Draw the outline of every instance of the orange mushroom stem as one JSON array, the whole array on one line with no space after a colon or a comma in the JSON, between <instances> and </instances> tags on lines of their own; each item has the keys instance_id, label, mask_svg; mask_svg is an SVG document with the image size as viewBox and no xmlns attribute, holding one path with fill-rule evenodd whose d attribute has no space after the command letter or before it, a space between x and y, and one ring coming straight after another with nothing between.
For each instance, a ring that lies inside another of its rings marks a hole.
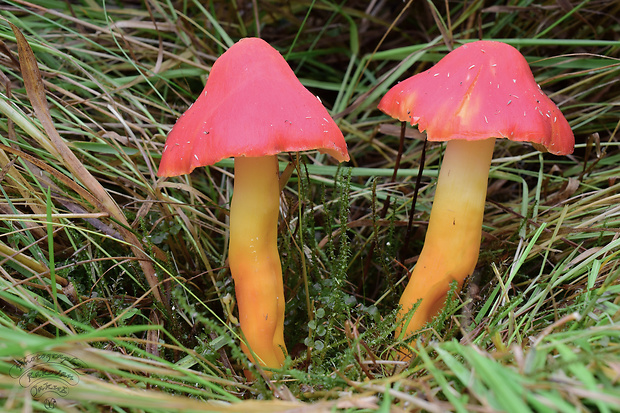
<instances>
[{"instance_id":1,"label":"orange mushroom stem","mask_svg":"<svg viewBox=\"0 0 620 413\"><path fill-rule=\"evenodd\" d=\"M419 329L442 309L451 283L456 280L459 290L465 279L472 274L478 259L488 179L495 139L475 141L454 140L447 143L444 159L441 167L423 249L415 267L412 272L410 280L399 302L401 306L399 316L404 319L413 306L420 300L420 304L410 319L405 321L403 328L406 336ZM398 329L397 336L402 332Z\"/></svg>"},{"instance_id":2,"label":"orange mushroom stem","mask_svg":"<svg viewBox=\"0 0 620 413\"><path fill-rule=\"evenodd\" d=\"M254 363L257 355L259 364L271 367L281 366L285 358L286 348L283 335L285 304L281 265L277 245L277 228L279 212L279 196L278 167L276 155L262 157L235 157L235 169L234 190L230 210L229 266L235 283L235 290L239 311L239 318L241 329L245 335L246 343L242 343L242 348Z\"/></svg>"}]
</instances>

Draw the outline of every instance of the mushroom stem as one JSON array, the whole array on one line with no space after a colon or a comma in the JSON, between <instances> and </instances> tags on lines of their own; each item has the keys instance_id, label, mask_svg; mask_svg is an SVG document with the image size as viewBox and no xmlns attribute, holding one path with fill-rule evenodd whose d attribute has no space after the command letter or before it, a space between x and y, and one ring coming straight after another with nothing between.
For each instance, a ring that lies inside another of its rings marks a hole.
<instances>
[{"instance_id":1,"label":"mushroom stem","mask_svg":"<svg viewBox=\"0 0 620 413\"><path fill-rule=\"evenodd\" d=\"M285 302L281 266L277 245L277 229L279 209L279 181L277 159L275 155L262 157L235 157L235 169L234 188L230 211L229 265L234 281L241 328L246 340L241 347L252 361L256 362L254 354L261 365L273 368L279 368L284 360L286 351L283 334Z\"/></svg>"},{"instance_id":2,"label":"mushroom stem","mask_svg":"<svg viewBox=\"0 0 620 413\"><path fill-rule=\"evenodd\" d=\"M409 320L404 323L404 338L421 328L436 315L443 307L451 282L456 281L460 289L466 277L472 274L478 259L489 171L495 138L477 141L453 140L447 143L445 154L438 180L424 245L420 256L413 270L408 284L400 300L401 309L399 315L401 319L407 316L410 309L420 300L420 304ZM400 336L400 328L396 333Z\"/></svg>"}]
</instances>

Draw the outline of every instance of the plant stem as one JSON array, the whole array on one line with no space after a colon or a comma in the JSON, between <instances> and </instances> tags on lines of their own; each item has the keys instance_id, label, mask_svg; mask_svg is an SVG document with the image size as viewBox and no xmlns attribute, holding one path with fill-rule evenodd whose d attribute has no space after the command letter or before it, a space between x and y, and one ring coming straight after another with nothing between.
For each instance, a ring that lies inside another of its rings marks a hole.
<instances>
[{"instance_id":1,"label":"plant stem","mask_svg":"<svg viewBox=\"0 0 620 413\"><path fill-rule=\"evenodd\" d=\"M456 281L460 289L465 278L472 274L478 259L488 178L495 138L479 141L454 140L447 143L445 154L438 180L424 245L420 256L412 272L410 280L400 300L401 308L399 316L403 319L418 300L422 300L412 317L404 326L405 337L421 328L442 309L451 282Z\"/></svg>"},{"instance_id":2,"label":"plant stem","mask_svg":"<svg viewBox=\"0 0 620 413\"><path fill-rule=\"evenodd\" d=\"M286 354L283 333L285 302L281 266L277 245L277 230L279 207L278 163L275 156L255 157L239 157L235 159L235 172L234 189L230 212L230 233L229 264L234 281L241 328L247 343L242 343L242 347L250 359L255 362L254 354L261 364L268 367L277 368L281 366Z\"/></svg>"}]
</instances>

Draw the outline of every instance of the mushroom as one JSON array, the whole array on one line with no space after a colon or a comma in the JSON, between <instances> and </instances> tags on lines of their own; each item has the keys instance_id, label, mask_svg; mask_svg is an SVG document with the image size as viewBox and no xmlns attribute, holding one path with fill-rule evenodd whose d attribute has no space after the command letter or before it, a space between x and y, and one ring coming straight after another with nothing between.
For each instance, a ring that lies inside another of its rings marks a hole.
<instances>
[{"instance_id":1,"label":"mushroom","mask_svg":"<svg viewBox=\"0 0 620 413\"><path fill-rule=\"evenodd\" d=\"M229 264L235 287L241 329L245 337L242 347L251 361L272 368L281 367L286 354L283 330L285 303L281 265L277 247L277 229L279 206L279 182L277 153L314 150L331 155L339 161L348 161L349 157L343 135L318 98L309 92L299 81L280 53L263 40L256 38L247 38L239 41L222 54L213 65L205 87L196 101L178 120L168 135L157 175L167 177L189 173L197 167L211 165L225 158L234 157L235 176L230 211Z\"/></svg>"},{"instance_id":2,"label":"mushroom","mask_svg":"<svg viewBox=\"0 0 620 413\"><path fill-rule=\"evenodd\" d=\"M496 138L505 138L516 141L528 141L557 155L571 154L574 146L574 136L568 123L558 108L540 89L524 57L512 46L496 41L476 41L462 46L449 53L432 68L407 79L392 87L380 101L378 108L392 117L418 125L420 131L426 130L428 141L447 141L445 153L438 180L424 245L401 299L399 316L404 322L404 337L425 326L443 307L451 282L456 281L459 289L475 268L478 258L489 170ZM420 303L410 320L404 319L420 299Z\"/></svg>"}]
</instances>

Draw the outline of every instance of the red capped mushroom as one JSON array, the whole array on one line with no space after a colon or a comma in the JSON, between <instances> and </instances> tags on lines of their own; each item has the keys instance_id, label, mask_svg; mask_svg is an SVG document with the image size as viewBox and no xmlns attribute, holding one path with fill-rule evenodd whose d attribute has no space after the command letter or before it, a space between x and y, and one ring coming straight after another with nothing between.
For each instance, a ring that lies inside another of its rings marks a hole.
<instances>
[{"instance_id":1,"label":"red capped mushroom","mask_svg":"<svg viewBox=\"0 0 620 413\"><path fill-rule=\"evenodd\" d=\"M286 352L283 332L285 302L280 261L277 246L277 228L279 205L278 165L276 155L281 152L315 150L331 155L339 161L347 161L349 157L343 135L319 100L303 87L281 55L266 42L257 38L247 38L239 41L219 57L212 67L205 87L197 100L179 119L167 137L158 175L167 177L190 173L194 168L209 165L228 157L235 157L235 172L233 194L230 210L229 266L234 280L241 328L246 340L242 347L250 359L268 367L276 368L282 365Z\"/></svg>"},{"instance_id":2,"label":"red capped mushroom","mask_svg":"<svg viewBox=\"0 0 620 413\"><path fill-rule=\"evenodd\" d=\"M564 155L572 153L574 145L574 136L568 123L556 105L545 95L537 84L524 57L512 46L496 41L478 41L463 45L448 54L433 67L399 83L389 90L380 102L378 108L392 117L418 125L420 131L426 130L428 141L448 141L438 180L423 250L413 270L408 284L400 300L400 318L404 318L417 302L422 300L411 319L405 321L404 333L406 337L419 329L442 309L451 282L456 281L459 287L474 270L478 258L488 178L495 138L506 138L516 141L527 141L544 147L553 154Z\"/></svg>"}]
</instances>

